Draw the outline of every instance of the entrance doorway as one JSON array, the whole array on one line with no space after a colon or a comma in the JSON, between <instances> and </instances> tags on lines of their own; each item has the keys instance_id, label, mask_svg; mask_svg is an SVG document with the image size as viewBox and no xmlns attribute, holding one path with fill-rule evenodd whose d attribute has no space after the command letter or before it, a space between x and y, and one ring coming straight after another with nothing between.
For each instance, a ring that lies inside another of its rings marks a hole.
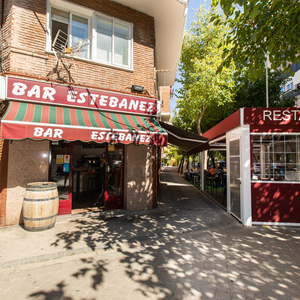
<instances>
[{"instance_id":1,"label":"entrance doorway","mask_svg":"<svg viewBox=\"0 0 300 300\"><path fill-rule=\"evenodd\" d=\"M123 208L123 145L108 145L107 150L107 156L106 154L107 160L107 187L105 191L105 209L118 209Z\"/></svg>"},{"instance_id":2,"label":"entrance doorway","mask_svg":"<svg viewBox=\"0 0 300 300\"><path fill-rule=\"evenodd\" d=\"M73 180L72 193L72 211L81 212L81 210L88 208L92 209L94 207L104 207L105 177L105 166L106 146L105 144L89 143L85 143L78 141L73 142L72 176Z\"/></svg>"},{"instance_id":3,"label":"entrance doorway","mask_svg":"<svg viewBox=\"0 0 300 300\"><path fill-rule=\"evenodd\" d=\"M124 203L123 198L123 145L112 145L93 143L84 143L79 141L68 143L62 141L57 142L52 142L51 149L51 162L50 181L57 182L60 202L59 214L79 213L89 210L110 209L118 209L123 208Z\"/></svg>"},{"instance_id":4,"label":"entrance doorway","mask_svg":"<svg viewBox=\"0 0 300 300\"><path fill-rule=\"evenodd\" d=\"M240 172L240 140L238 139L239 140L234 140L229 142L229 146L230 158L229 156L230 164L230 210L232 214L236 216L240 221L241 219L241 196L240 187L241 183Z\"/></svg>"},{"instance_id":5,"label":"entrance doorway","mask_svg":"<svg viewBox=\"0 0 300 300\"><path fill-rule=\"evenodd\" d=\"M71 214L72 204L71 200L72 198L72 180L70 164L71 160L71 155L72 147L71 143L64 141L52 141L50 149L50 172L49 177L51 182L56 182L58 191L59 199L59 207L58 214L62 215L67 214Z\"/></svg>"}]
</instances>

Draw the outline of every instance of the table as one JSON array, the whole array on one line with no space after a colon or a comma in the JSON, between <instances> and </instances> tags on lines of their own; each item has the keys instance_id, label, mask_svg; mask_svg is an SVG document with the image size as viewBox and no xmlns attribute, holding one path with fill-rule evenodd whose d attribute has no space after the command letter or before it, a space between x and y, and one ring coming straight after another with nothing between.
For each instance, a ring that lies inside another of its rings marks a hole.
<instances>
[{"instance_id":1,"label":"table","mask_svg":"<svg viewBox=\"0 0 300 300\"><path fill-rule=\"evenodd\" d=\"M196 185L196 179L199 178L199 174L195 174L197 175L193 175L194 181L194 185ZM200 180L199 181L200 183Z\"/></svg>"}]
</instances>

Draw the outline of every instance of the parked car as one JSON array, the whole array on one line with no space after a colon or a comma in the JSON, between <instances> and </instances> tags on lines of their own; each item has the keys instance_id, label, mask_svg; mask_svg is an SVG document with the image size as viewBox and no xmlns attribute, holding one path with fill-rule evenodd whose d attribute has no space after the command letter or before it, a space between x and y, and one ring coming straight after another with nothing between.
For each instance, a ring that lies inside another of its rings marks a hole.
<instances>
[{"instance_id":1,"label":"parked car","mask_svg":"<svg viewBox=\"0 0 300 300\"><path fill-rule=\"evenodd\" d=\"M256 163L253 163L253 172L256 174L260 173L260 164Z\"/></svg>"},{"instance_id":2,"label":"parked car","mask_svg":"<svg viewBox=\"0 0 300 300\"><path fill-rule=\"evenodd\" d=\"M270 172L271 178L274 178L274 180L281 181L285 179L285 169L284 165L278 164L271 164L270 167Z\"/></svg>"}]
</instances>

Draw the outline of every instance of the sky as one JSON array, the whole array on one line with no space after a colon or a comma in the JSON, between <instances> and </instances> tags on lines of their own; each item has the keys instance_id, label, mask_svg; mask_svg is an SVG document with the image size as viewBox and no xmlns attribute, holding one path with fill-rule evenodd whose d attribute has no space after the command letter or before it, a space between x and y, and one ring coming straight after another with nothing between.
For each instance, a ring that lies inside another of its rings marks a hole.
<instances>
[{"instance_id":1,"label":"sky","mask_svg":"<svg viewBox=\"0 0 300 300\"><path fill-rule=\"evenodd\" d=\"M198 10L200 6L201 5L205 5L209 8L211 4L211 0L189 0L188 8L188 12L187 16L185 29L188 30L189 25L193 20L194 15L196 11L194 10ZM170 102L171 108L171 112L173 116L173 111L176 106L176 99L175 94L172 100L171 98L171 104ZM173 88L178 89L179 87L179 85L176 81ZM179 76L178 71L176 77L177 79Z\"/></svg>"}]
</instances>

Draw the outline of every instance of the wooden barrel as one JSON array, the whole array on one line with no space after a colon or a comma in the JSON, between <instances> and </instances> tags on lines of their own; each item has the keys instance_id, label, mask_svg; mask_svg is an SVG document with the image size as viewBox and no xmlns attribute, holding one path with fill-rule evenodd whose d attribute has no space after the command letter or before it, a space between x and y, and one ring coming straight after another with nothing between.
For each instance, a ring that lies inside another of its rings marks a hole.
<instances>
[{"instance_id":1,"label":"wooden barrel","mask_svg":"<svg viewBox=\"0 0 300 300\"><path fill-rule=\"evenodd\" d=\"M46 230L52 228L55 224L58 211L59 201L58 193L57 188L57 184L53 182L36 182L27 184L27 186L23 203L23 212L24 228L29 231L41 231Z\"/></svg>"}]
</instances>

